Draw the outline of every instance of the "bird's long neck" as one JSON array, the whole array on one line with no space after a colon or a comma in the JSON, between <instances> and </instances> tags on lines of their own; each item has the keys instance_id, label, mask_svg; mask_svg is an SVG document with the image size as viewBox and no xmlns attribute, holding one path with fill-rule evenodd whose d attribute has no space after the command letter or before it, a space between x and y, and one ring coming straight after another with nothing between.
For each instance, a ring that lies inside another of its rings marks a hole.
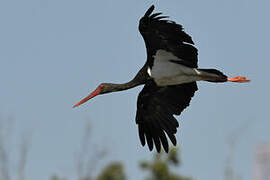
<instances>
[{"instance_id":1,"label":"bird's long neck","mask_svg":"<svg viewBox=\"0 0 270 180\"><path fill-rule=\"evenodd\" d=\"M142 68L132 80L126 83L119 84L115 84L115 83L110 84L111 91L113 92L125 90L141 85L146 83L144 82L148 81L147 80L149 76L147 73L147 67L145 64Z\"/></svg>"},{"instance_id":2,"label":"bird's long neck","mask_svg":"<svg viewBox=\"0 0 270 180\"><path fill-rule=\"evenodd\" d=\"M143 67L132 80L126 83L121 84L103 83L98 86L95 90L86 97L73 106L74 107L76 107L86 102L96 96L102 94L104 94L112 92L120 91L132 88L139 85L145 84L149 77L149 76L147 73L147 66L146 63Z\"/></svg>"}]
</instances>

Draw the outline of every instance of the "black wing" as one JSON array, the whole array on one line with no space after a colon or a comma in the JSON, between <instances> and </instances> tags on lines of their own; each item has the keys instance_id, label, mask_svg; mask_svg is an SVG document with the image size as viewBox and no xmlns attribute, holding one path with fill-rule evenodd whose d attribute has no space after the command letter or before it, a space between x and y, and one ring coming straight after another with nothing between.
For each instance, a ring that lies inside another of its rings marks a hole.
<instances>
[{"instance_id":1,"label":"black wing","mask_svg":"<svg viewBox=\"0 0 270 180\"><path fill-rule=\"evenodd\" d=\"M151 152L153 148L154 143L156 148L159 153L162 145L164 150L168 152L168 143L165 132L167 135L175 146L177 142L175 136L177 129L179 125L177 121L174 117L174 115L180 115L183 110L189 105L190 101L194 94L197 89L196 82L189 83L178 85L162 87L158 87L153 80L149 80L145 85L143 89L140 93L138 97L137 105L136 122L138 125L140 141L143 146L145 145L146 141Z\"/></svg>"},{"instance_id":2,"label":"black wing","mask_svg":"<svg viewBox=\"0 0 270 180\"><path fill-rule=\"evenodd\" d=\"M181 25L169 20L166 20L167 16L161 16L160 17L161 13L156 13L152 14L154 8L153 4L147 11L144 16L140 19L139 30L145 42L148 56L147 61L149 66L152 67L153 63L153 55L155 55L156 51L162 49L172 53L183 61L178 62L189 67L196 68L197 66L197 49L193 46L194 42L193 42L191 37L183 31L183 27Z\"/></svg>"}]
</instances>

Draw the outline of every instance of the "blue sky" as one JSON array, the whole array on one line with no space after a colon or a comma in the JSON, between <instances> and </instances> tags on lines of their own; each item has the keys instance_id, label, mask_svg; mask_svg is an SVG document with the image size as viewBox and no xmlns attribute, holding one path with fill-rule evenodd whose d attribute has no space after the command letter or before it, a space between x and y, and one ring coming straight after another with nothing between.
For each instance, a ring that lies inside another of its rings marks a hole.
<instances>
[{"instance_id":1,"label":"blue sky","mask_svg":"<svg viewBox=\"0 0 270 180\"><path fill-rule=\"evenodd\" d=\"M236 129L247 125L237 142L234 159L235 170L246 180L251 180L254 163L254 155L257 145L270 140L269 103L269 45L270 37L269 10L270 2L266 0L214 0L194 1L186 0L134 1L119 0L115 1L103 0L98 1L74 0L1 0L0 5L0 80L1 84L0 103L0 114L3 120L12 115L14 120L15 148L19 143L22 132L31 132L32 140L26 170L26 178L44 180L55 173L75 179L74 156L79 147L86 118L90 119L93 127L93 141L109 150L106 161L124 161L130 180L143 178L137 167L139 160L150 159L153 153L140 146L135 119L137 96L142 87L138 87L127 91L100 96L77 109L72 109L72 105L93 90L102 82L125 82L131 79L145 62L146 58L144 43L137 29L139 19L152 4L156 4L156 11L160 11L184 26L186 32L191 35L199 51L199 67L204 68L217 68L229 76L244 75L253 80L248 84L213 84L205 82L198 83L199 89L190 105L178 119L181 125L176 136L181 150L182 162L181 173L191 176L198 180L211 179L222 180L228 149L227 137Z\"/></svg>"}]
</instances>

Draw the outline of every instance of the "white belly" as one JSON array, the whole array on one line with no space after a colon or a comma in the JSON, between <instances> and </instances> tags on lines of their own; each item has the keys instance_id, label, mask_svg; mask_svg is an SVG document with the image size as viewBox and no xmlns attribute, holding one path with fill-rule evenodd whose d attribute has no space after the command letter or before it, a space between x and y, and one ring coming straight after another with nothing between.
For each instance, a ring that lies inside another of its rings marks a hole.
<instances>
[{"instance_id":1,"label":"white belly","mask_svg":"<svg viewBox=\"0 0 270 180\"><path fill-rule=\"evenodd\" d=\"M201 77L199 76L200 72L195 68L190 68L186 66L169 61L172 60L177 60L181 61L182 60L175 56L171 53L164 50L158 50L156 54L157 55L152 56L154 57L154 62L152 68L149 73L152 78L154 78L155 82L160 86L173 85L181 84L196 81L201 80Z\"/></svg>"}]
</instances>

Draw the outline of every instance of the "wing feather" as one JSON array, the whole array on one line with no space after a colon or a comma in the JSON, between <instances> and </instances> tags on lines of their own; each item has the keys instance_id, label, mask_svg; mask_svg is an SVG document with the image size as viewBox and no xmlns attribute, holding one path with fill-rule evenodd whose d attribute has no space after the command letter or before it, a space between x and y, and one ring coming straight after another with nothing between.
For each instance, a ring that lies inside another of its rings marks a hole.
<instances>
[{"instance_id":1,"label":"wing feather","mask_svg":"<svg viewBox=\"0 0 270 180\"><path fill-rule=\"evenodd\" d=\"M153 80L148 80L145 85L138 97L137 105L136 122L138 125L140 141L143 146L145 145L145 138L146 136L146 141L150 150L152 151L154 144L158 152L161 150L161 143L164 150L168 152L168 143L165 132L173 145L176 145L177 143L175 135L179 126L179 122L175 119L174 115L180 115L183 110L189 105L191 99L194 95L197 88L196 82L189 83L178 85L162 87L158 87Z\"/></svg>"},{"instance_id":2,"label":"wing feather","mask_svg":"<svg viewBox=\"0 0 270 180\"><path fill-rule=\"evenodd\" d=\"M179 126L179 124L174 115L180 115L183 110L188 106L197 88L196 82L170 86L158 87L152 78L146 82L146 83L138 97L137 105L136 122L138 125L140 141L143 146L147 143L150 150L152 150L154 146L159 153L161 149L161 145L167 153L169 149L168 140L169 138L174 146L177 142L175 135ZM163 13L152 13L154 10L154 6L151 6L140 20L139 30L146 44L147 56L146 66L152 68L153 65L154 57L159 50L164 50L173 54L177 58L169 60L169 61L187 66L193 68L197 68L197 49L192 45L194 44L191 37L183 31L183 26L172 21L165 19L168 16L159 16Z\"/></svg>"},{"instance_id":3,"label":"wing feather","mask_svg":"<svg viewBox=\"0 0 270 180\"><path fill-rule=\"evenodd\" d=\"M148 56L147 61L151 68L153 64L153 55L155 55L156 51L162 49L172 53L180 59L187 62L183 64L196 69L197 66L197 54L198 56L197 50L193 45L194 43L192 39L188 34L183 31L183 26L174 22L175 21L166 20L167 16L158 16L162 13L157 13L151 14L154 10L154 6L151 6L140 20L139 26L139 30L145 42Z\"/></svg>"}]
</instances>

